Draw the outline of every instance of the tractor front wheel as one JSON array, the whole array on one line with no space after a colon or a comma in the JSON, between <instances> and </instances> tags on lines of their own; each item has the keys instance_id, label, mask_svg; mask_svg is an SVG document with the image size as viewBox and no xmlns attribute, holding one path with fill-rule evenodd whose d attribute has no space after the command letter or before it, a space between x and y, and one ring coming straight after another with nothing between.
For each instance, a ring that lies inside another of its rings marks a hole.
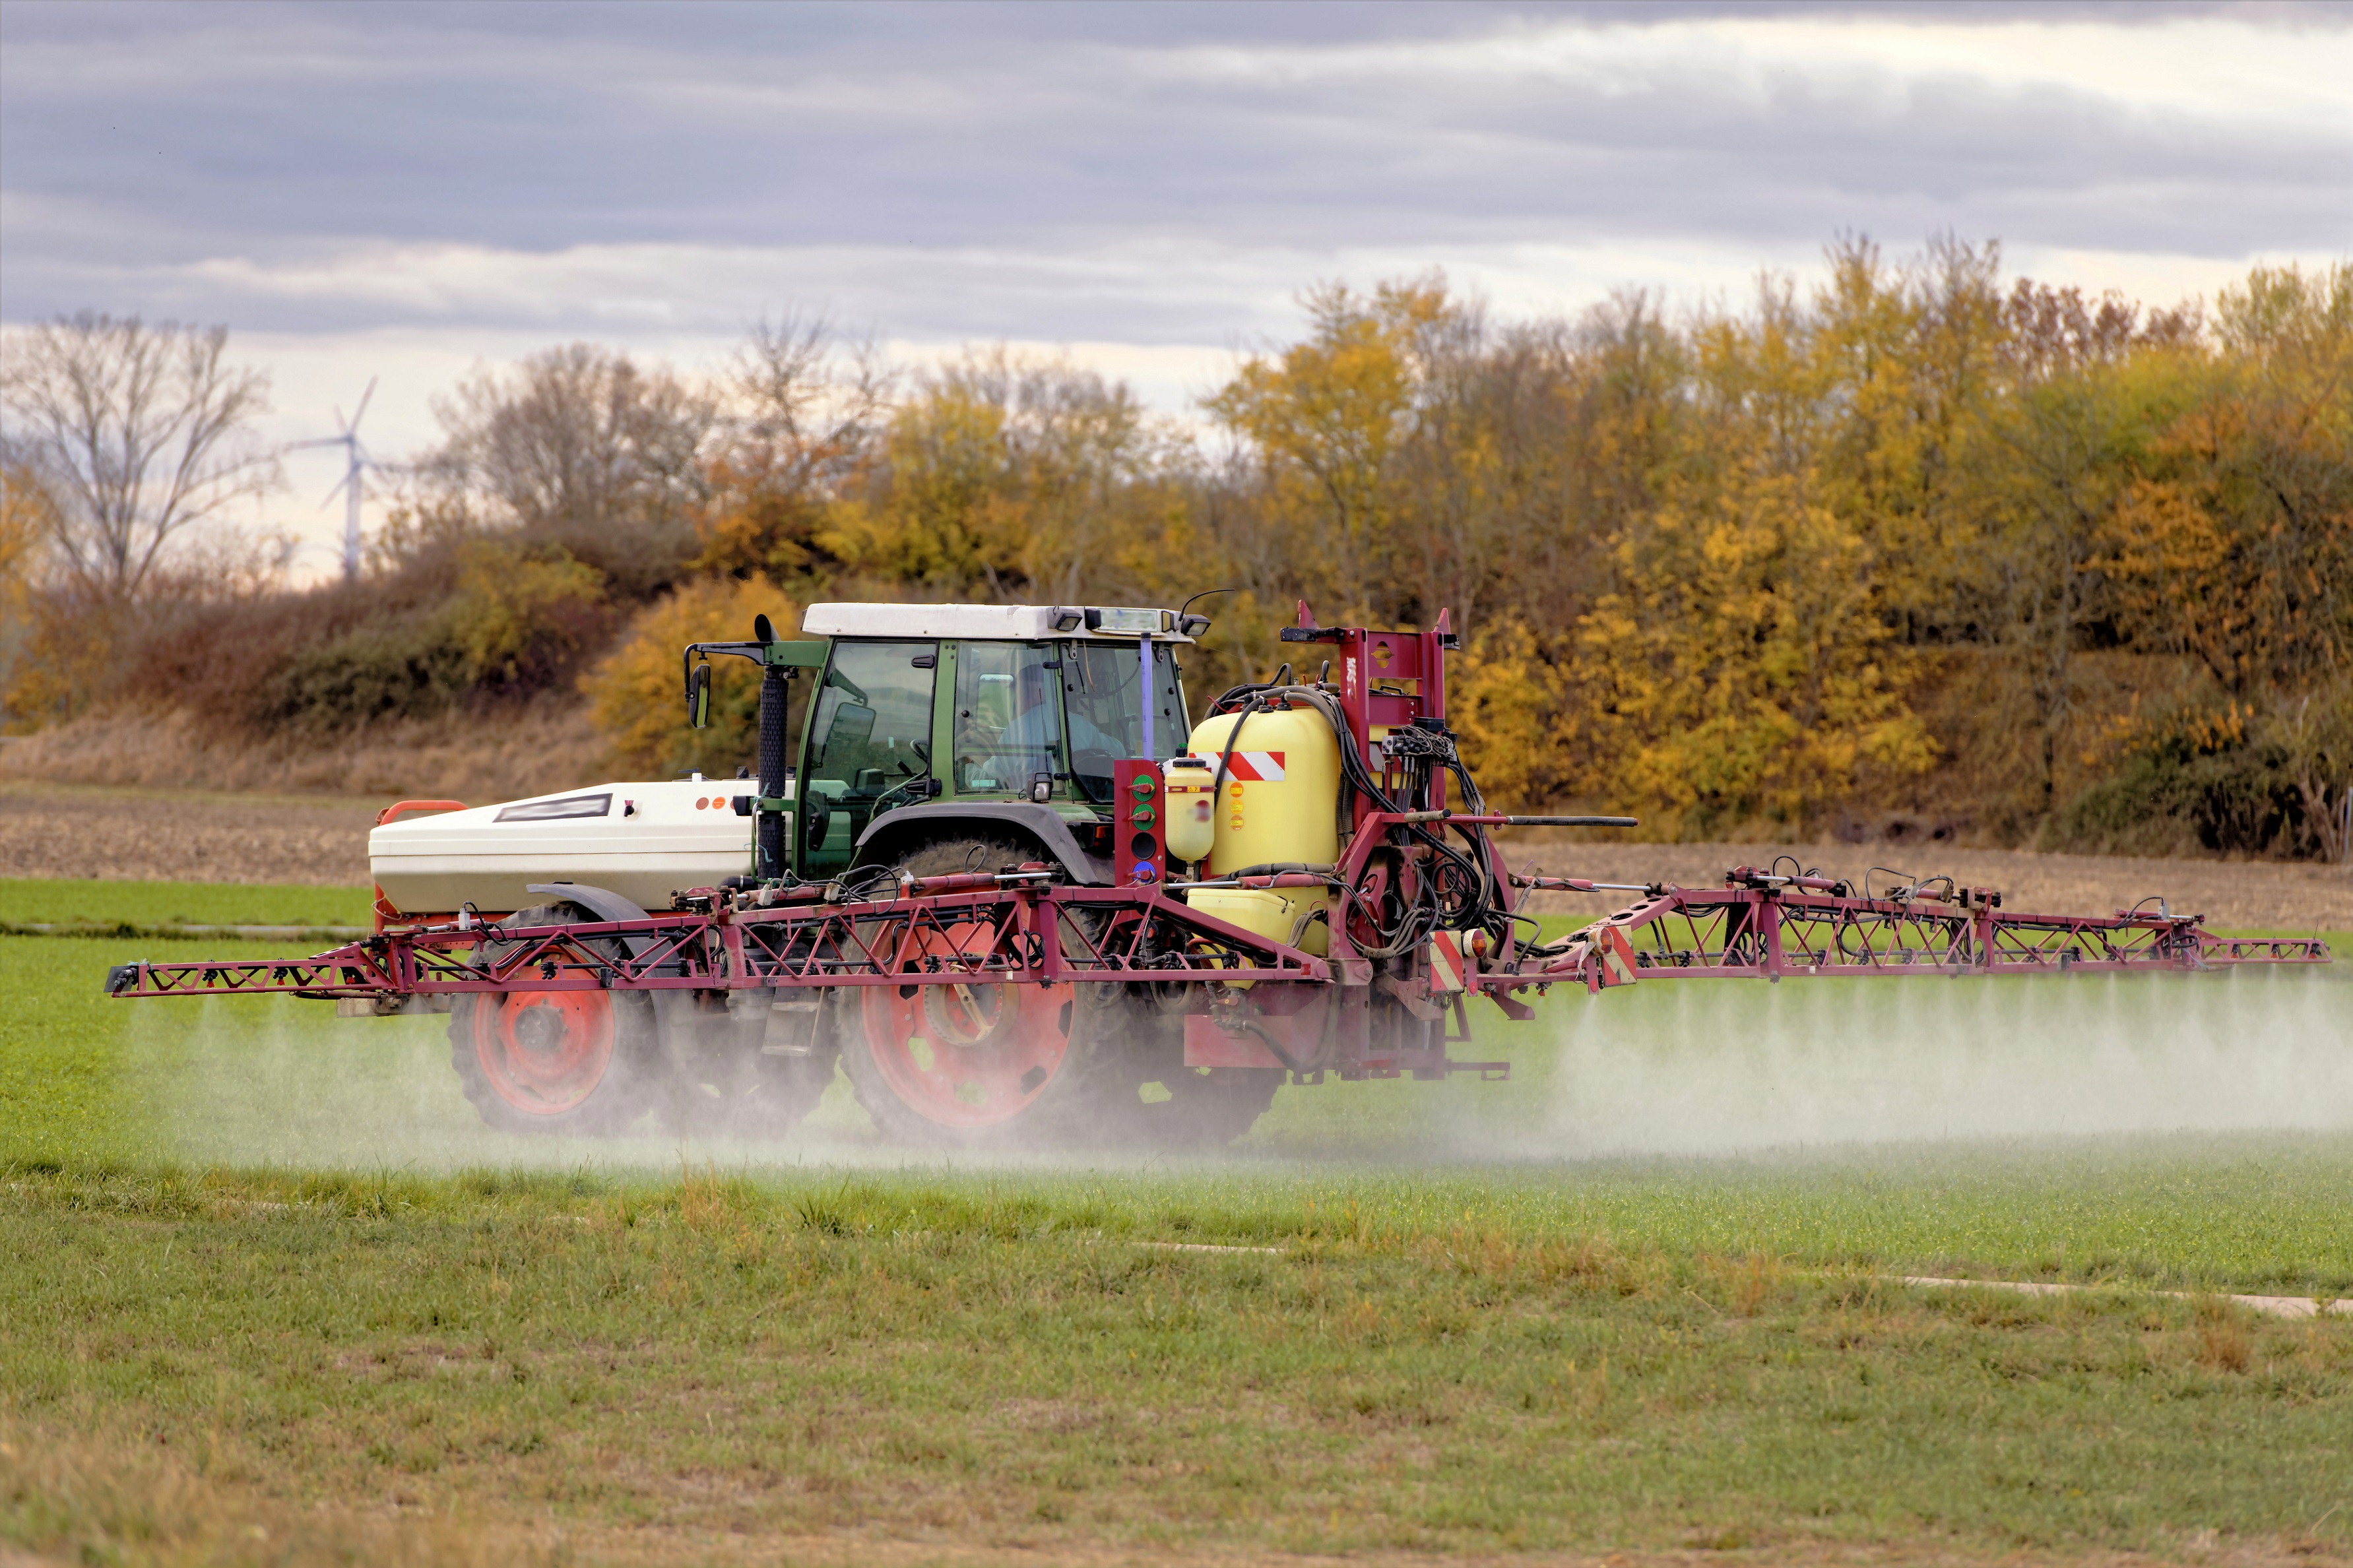
<instances>
[{"instance_id":1,"label":"tractor front wheel","mask_svg":"<svg viewBox=\"0 0 2353 1568\"><path fill-rule=\"evenodd\" d=\"M756 1004L739 1012L730 1011L727 993L667 990L654 994L654 1012L664 1046L666 1092L661 1119L667 1131L686 1135L776 1139L795 1130L818 1103L833 1079L836 1050L823 1014L836 1005L816 993L739 993ZM802 1001L814 1014L804 1022L800 1054L769 1052L769 1009L776 1000Z\"/></svg>"},{"instance_id":2,"label":"tractor front wheel","mask_svg":"<svg viewBox=\"0 0 2353 1568\"><path fill-rule=\"evenodd\" d=\"M652 1007L646 993L523 988L501 993L467 993L453 998L449 1031L453 1064L464 1092L487 1124L506 1131L609 1135L625 1130L646 1107L643 1086L657 1051ZM512 929L583 923L601 919L567 903L522 910L501 924ZM496 956L501 945L495 937L482 944L484 956Z\"/></svg>"},{"instance_id":3,"label":"tractor front wheel","mask_svg":"<svg viewBox=\"0 0 2353 1568\"><path fill-rule=\"evenodd\" d=\"M1188 988L1138 985L1100 987L1091 1028L1104 1038L1118 1041L1118 1049L1103 1057L1094 1074L1092 1131L1097 1140L1166 1149L1221 1147L1246 1132L1269 1106L1288 1075L1281 1069L1187 1067L1185 1061L1185 1016L1191 1001Z\"/></svg>"},{"instance_id":4,"label":"tractor front wheel","mask_svg":"<svg viewBox=\"0 0 2353 1568\"><path fill-rule=\"evenodd\" d=\"M1155 1147L1208 1149L1224 1146L1247 1132L1267 1108L1288 1076L1284 1071L1243 1068L1193 1068L1183 1066L1180 1058L1175 1065L1153 1069L1153 1076L1137 1085L1132 1098L1123 1097L1117 1118L1132 1128L1135 1141Z\"/></svg>"}]
</instances>

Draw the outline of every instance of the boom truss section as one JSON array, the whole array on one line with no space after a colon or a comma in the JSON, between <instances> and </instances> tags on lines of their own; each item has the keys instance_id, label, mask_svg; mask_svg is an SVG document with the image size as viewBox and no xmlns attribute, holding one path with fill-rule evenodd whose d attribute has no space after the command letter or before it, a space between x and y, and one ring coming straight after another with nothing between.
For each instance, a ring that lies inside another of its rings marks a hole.
<instances>
[{"instance_id":1,"label":"boom truss section","mask_svg":"<svg viewBox=\"0 0 2353 1568\"><path fill-rule=\"evenodd\" d=\"M282 993L321 999L397 998L505 991L773 989L987 983L1242 981L1328 983L1325 961L1198 912L1157 889L1049 886L1026 876L966 875L906 882L892 898L668 914L638 921L532 927L465 923L385 931L306 960L122 964L110 972L107 991L117 997Z\"/></svg>"},{"instance_id":2,"label":"boom truss section","mask_svg":"<svg viewBox=\"0 0 2353 1568\"><path fill-rule=\"evenodd\" d=\"M1916 975L2005 975L2206 970L2242 965L2318 964L2331 962L2327 944L2315 938L2222 938L2202 930L2202 918L2147 910L2119 910L2109 916L2051 915L2004 911L1996 892L1946 884L1939 892L1911 886L1882 897L1860 896L1821 878L1769 876L1739 867L1722 889L1693 889L1659 886L1643 889L1641 900L1579 931L1543 969L1547 975L1572 973L1594 990L1650 978L1758 978ZM1514 882L1529 889L1591 893L1609 886L1574 879L1525 878Z\"/></svg>"}]
</instances>

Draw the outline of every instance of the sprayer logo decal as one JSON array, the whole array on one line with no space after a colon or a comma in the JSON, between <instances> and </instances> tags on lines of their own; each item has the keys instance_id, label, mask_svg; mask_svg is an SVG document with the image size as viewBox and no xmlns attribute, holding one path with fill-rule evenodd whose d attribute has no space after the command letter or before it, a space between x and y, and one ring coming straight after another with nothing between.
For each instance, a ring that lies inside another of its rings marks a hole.
<instances>
[{"instance_id":1,"label":"sprayer logo decal","mask_svg":"<svg viewBox=\"0 0 2353 1568\"><path fill-rule=\"evenodd\" d=\"M1249 752L1236 751L1231 755L1227 773L1228 779L1248 782L1282 782L1285 777L1285 752ZM1213 762L1218 753L1207 753Z\"/></svg>"}]
</instances>

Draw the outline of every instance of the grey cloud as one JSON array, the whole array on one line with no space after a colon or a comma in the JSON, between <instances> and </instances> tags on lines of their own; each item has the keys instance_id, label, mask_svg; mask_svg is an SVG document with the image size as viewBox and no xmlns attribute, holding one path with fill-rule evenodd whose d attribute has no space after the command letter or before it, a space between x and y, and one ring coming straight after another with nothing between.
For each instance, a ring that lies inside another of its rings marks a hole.
<instances>
[{"instance_id":1,"label":"grey cloud","mask_svg":"<svg viewBox=\"0 0 2353 1568\"><path fill-rule=\"evenodd\" d=\"M471 307L315 296L189 277L187 264L221 256L290 267L364 241L443 242L537 253L640 242L754 247L803 259L776 281L780 304L812 288L910 332L1037 337L1198 335L1213 295L1166 298L1086 257L1135 245L1303 256L1605 239L1783 248L1852 227L1905 243L1934 228L2053 247L2218 255L2343 247L2353 231L2346 133L2151 115L2073 91L1998 91L1961 76L1925 79L1896 99L1873 83L1814 77L1757 100L1697 65L1607 97L1538 78L1482 80L1387 64L1271 86L1164 68L1184 49L1321 50L1349 43L1438 44L1535 20L1846 12L1829 6L599 6L513 5L52 7L6 7L0 176L13 205L0 247L0 311L12 319L92 303L177 310L289 331L467 317ZM549 321L593 331L594 301L549 301ZM2073 11L2123 21L2183 14L2126 5ZM2272 7L2284 26L2327 26L2335 13ZM2021 10L1969 6L1903 13L2016 16Z\"/></svg>"}]
</instances>

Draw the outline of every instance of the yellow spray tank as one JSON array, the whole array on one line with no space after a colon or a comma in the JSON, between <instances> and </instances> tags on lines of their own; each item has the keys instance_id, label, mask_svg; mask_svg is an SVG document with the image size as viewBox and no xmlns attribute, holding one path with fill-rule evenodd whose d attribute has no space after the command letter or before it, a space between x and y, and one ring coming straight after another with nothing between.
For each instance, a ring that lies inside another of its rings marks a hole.
<instances>
[{"instance_id":1,"label":"yellow spray tank","mask_svg":"<svg viewBox=\"0 0 2353 1568\"><path fill-rule=\"evenodd\" d=\"M1317 709L1303 705L1251 713L1239 721L1232 713L1206 719L1191 731L1187 750L1214 767L1231 746L1225 781L1218 791L1207 876L1229 876L1257 866L1284 864L1333 865L1338 858L1337 804L1341 775L1339 743L1328 721ZM1329 893L1322 889L1201 889L1188 891L1188 905L1219 919L1319 955L1327 952Z\"/></svg>"}]
</instances>

